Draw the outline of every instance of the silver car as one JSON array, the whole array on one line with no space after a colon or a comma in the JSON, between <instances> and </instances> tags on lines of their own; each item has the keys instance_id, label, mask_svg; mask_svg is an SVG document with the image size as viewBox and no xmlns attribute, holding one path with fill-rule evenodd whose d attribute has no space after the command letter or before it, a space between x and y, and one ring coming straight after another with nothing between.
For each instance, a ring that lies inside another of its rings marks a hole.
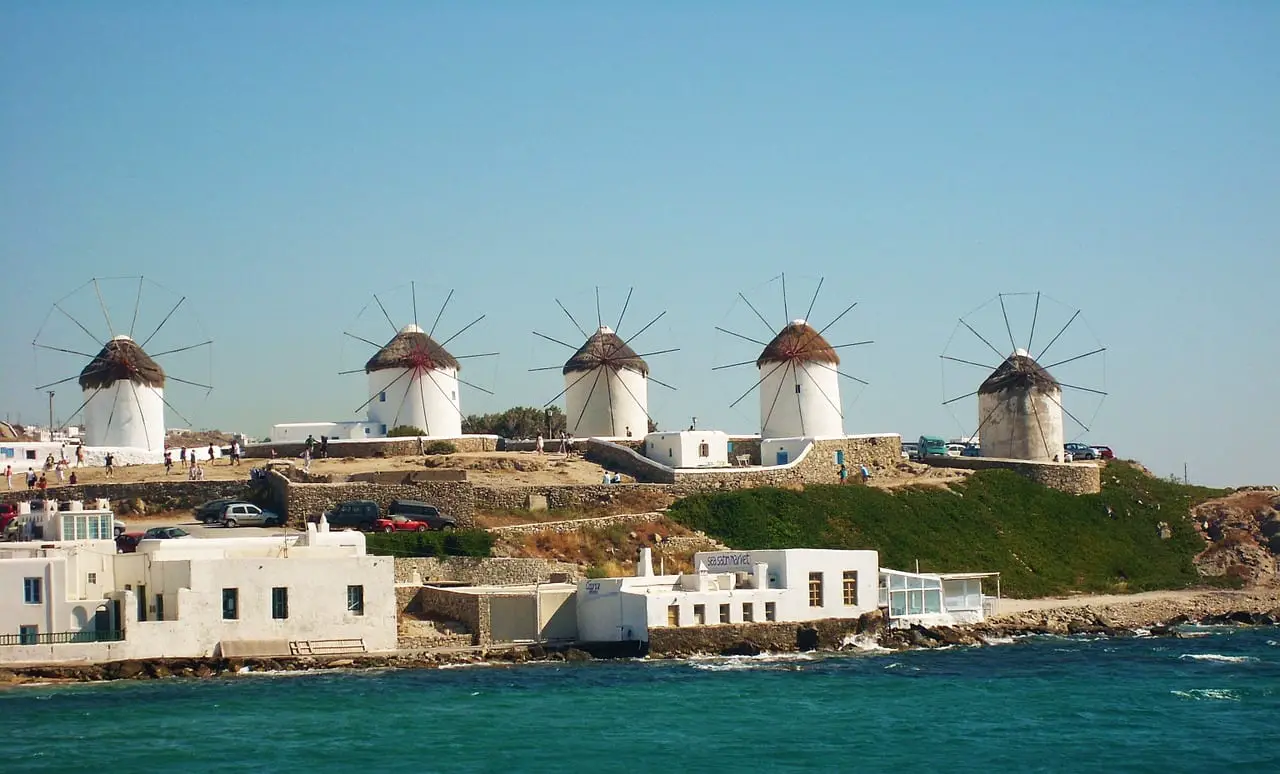
<instances>
[{"instance_id":1,"label":"silver car","mask_svg":"<svg viewBox=\"0 0 1280 774\"><path fill-rule=\"evenodd\" d=\"M233 503L225 506L221 519L225 527L232 528L239 526L279 526L284 524L284 518L270 511L266 511L251 503Z\"/></svg>"}]
</instances>

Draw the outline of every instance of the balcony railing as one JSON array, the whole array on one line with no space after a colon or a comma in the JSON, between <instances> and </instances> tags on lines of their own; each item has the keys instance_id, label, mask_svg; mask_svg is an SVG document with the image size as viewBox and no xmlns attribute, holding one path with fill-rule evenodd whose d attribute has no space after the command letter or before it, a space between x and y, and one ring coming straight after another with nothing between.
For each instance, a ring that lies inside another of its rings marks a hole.
<instances>
[{"instance_id":1,"label":"balcony railing","mask_svg":"<svg viewBox=\"0 0 1280 774\"><path fill-rule=\"evenodd\" d=\"M0 646L63 644L74 644L104 642L116 642L124 640L124 633L120 631L107 631L86 630L75 632L66 632L23 634L8 634L0 635Z\"/></svg>"}]
</instances>

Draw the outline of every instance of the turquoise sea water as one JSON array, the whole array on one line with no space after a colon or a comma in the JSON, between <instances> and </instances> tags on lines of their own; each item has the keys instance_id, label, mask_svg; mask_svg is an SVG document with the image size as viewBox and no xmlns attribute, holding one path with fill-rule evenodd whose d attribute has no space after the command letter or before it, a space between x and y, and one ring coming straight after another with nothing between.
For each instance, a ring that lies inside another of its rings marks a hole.
<instances>
[{"instance_id":1,"label":"turquoise sea water","mask_svg":"<svg viewBox=\"0 0 1280 774\"><path fill-rule=\"evenodd\" d=\"M26 686L0 692L0 712L7 732L0 748L0 772L151 771L368 772L454 771L479 772L884 771L1280 771L1280 631L1219 629L1192 639L1125 639L1029 638L996 647L865 655L809 655L661 662L562 663L375 672L337 672L61 686Z\"/></svg>"}]
</instances>

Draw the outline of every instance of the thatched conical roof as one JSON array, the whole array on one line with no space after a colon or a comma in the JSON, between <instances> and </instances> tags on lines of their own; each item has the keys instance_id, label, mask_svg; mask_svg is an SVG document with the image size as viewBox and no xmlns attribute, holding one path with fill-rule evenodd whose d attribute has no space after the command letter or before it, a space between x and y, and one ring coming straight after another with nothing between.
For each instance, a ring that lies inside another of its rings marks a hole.
<instances>
[{"instance_id":1,"label":"thatched conical roof","mask_svg":"<svg viewBox=\"0 0 1280 774\"><path fill-rule=\"evenodd\" d=\"M565 364L561 373L587 372L603 366L612 367L615 371L625 368L647 375L650 371L647 363L629 346L607 326L601 326Z\"/></svg>"},{"instance_id":2,"label":"thatched conical roof","mask_svg":"<svg viewBox=\"0 0 1280 774\"><path fill-rule=\"evenodd\" d=\"M419 327L412 324L404 327L365 364L366 373L382 370L423 368L429 370L440 370L448 368L460 371L460 364L453 356Z\"/></svg>"},{"instance_id":3,"label":"thatched conical roof","mask_svg":"<svg viewBox=\"0 0 1280 774\"><path fill-rule=\"evenodd\" d=\"M1019 350L1010 356L987 377L978 389L979 394L993 394L1013 389L1029 391L1033 390L1048 391L1061 389L1060 385L1052 375L1042 367L1024 350Z\"/></svg>"},{"instance_id":4,"label":"thatched conical roof","mask_svg":"<svg viewBox=\"0 0 1280 774\"><path fill-rule=\"evenodd\" d=\"M821 335L804 320L795 320L788 324L768 343L756 362L758 367L773 363L802 362L815 362L828 364L834 366L839 365L840 361L837 353Z\"/></svg>"},{"instance_id":5,"label":"thatched conical roof","mask_svg":"<svg viewBox=\"0 0 1280 774\"><path fill-rule=\"evenodd\" d=\"M78 382L82 389L99 389L109 387L119 381L131 381L135 384L161 388L166 384L164 371L137 343L127 336L121 335L107 342L100 351L81 372Z\"/></svg>"}]
</instances>

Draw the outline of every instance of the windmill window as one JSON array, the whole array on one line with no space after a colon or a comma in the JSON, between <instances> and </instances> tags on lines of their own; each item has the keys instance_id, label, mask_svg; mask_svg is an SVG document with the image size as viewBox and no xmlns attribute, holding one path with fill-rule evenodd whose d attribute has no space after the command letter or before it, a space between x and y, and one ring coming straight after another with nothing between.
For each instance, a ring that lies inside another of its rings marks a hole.
<instances>
[{"instance_id":1,"label":"windmill window","mask_svg":"<svg viewBox=\"0 0 1280 774\"><path fill-rule=\"evenodd\" d=\"M383 391L379 393L379 402L385 402L386 400L386 393L387 392Z\"/></svg>"},{"instance_id":2,"label":"windmill window","mask_svg":"<svg viewBox=\"0 0 1280 774\"><path fill-rule=\"evenodd\" d=\"M795 393L800 395L801 391L801 385L796 383L795 388Z\"/></svg>"}]
</instances>

